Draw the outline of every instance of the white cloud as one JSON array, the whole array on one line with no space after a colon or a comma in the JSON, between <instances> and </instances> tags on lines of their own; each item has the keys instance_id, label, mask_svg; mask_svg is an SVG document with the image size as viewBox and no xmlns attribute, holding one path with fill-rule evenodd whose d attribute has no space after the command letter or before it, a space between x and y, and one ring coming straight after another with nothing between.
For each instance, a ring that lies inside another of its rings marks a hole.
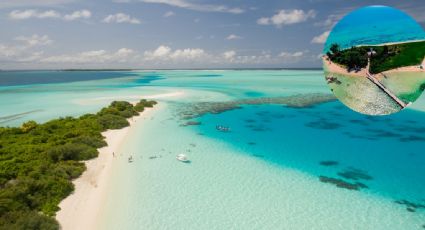
<instances>
[{"instance_id":1,"label":"white cloud","mask_svg":"<svg viewBox=\"0 0 425 230\"><path fill-rule=\"evenodd\" d=\"M326 19L323 21L319 21L314 23L315 26L318 26L323 27L327 29L331 29L345 14L341 14L343 13L339 14L334 14L328 15Z\"/></svg>"},{"instance_id":2,"label":"white cloud","mask_svg":"<svg viewBox=\"0 0 425 230\"><path fill-rule=\"evenodd\" d=\"M311 43L322 44L324 44L330 33L330 31L326 31L321 34L317 36L313 37L313 40L312 38Z\"/></svg>"},{"instance_id":3,"label":"white cloud","mask_svg":"<svg viewBox=\"0 0 425 230\"><path fill-rule=\"evenodd\" d=\"M231 34L225 38L228 40L238 40L243 38L243 37L233 34Z\"/></svg>"},{"instance_id":4,"label":"white cloud","mask_svg":"<svg viewBox=\"0 0 425 230\"><path fill-rule=\"evenodd\" d=\"M177 60L193 60L202 57L205 53L206 52L202 49L196 48L194 49L188 48L186 49L178 49L173 52L170 56L172 59Z\"/></svg>"},{"instance_id":5,"label":"white cloud","mask_svg":"<svg viewBox=\"0 0 425 230\"><path fill-rule=\"evenodd\" d=\"M72 21L78 19L86 19L90 18L92 14L89 10L84 10L74 11L73 13L62 16L60 13L54 10L41 11L32 9L28 9L26 10L15 10L10 12L9 14L9 18L15 20L24 20L33 18L42 19L46 19L50 18L61 19L68 21Z\"/></svg>"},{"instance_id":6,"label":"white cloud","mask_svg":"<svg viewBox=\"0 0 425 230\"><path fill-rule=\"evenodd\" d=\"M174 50L168 46L163 45L152 51L146 51L144 54L144 65L163 66L180 66L189 64L191 66L195 66L199 65L203 67L210 66L237 64L245 65L246 64L278 64L282 62L282 59L276 56L273 57L269 52L262 51L262 53L250 55L240 55L234 50L229 50L219 53L209 53L202 49L196 48L178 49Z\"/></svg>"},{"instance_id":7,"label":"white cloud","mask_svg":"<svg viewBox=\"0 0 425 230\"><path fill-rule=\"evenodd\" d=\"M297 9L293 9L295 10L282 10L278 11L278 13L270 17L263 17L257 20L257 24L264 25L274 25L279 28L285 25L289 25L304 22L308 20L308 19L315 18L316 14L315 10L310 10L306 12L303 10Z\"/></svg>"},{"instance_id":8,"label":"white cloud","mask_svg":"<svg viewBox=\"0 0 425 230\"><path fill-rule=\"evenodd\" d=\"M206 53L203 49L195 48L178 49L173 51L169 46L161 45L156 49L152 51L146 51L144 54L144 59L147 60L155 60L164 61L169 60L178 61L176 62L184 61L199 60L199 58L201 58L206 55Z\"/></svg>"},{"instance_id":9,"label":"white cloud","mask_svg":"<svg viewBox=\"0 0 425 230\"><path fill-rule=\"evenodd\" d=\"M116 13L118 14L109 15L103 19L103 22L108 23L123 23L136 24L140 24L141 22L139 19L132 17L129 15L122 13Z\"/></svg>"},{"instance_id":10,"label":"white cloud","mask_svg":"<svg viewBox=\"0 0 425 230\"><path fill-rule=\"evenodd\" d=\"M268 25L270 22L270 18L265 17L261 17L263 18L259 18L257 21L257 24L262 25Z\"/></svg>"},{"instance_id":11,"label":"white cloud","mask_svg":"<svg viewBox=\"0 0 425 230\"><path fill-rule=\"evenodd\" d=\"M134 53L135 53L134 50L126 48L122 48L118 50L116 54L119 56L121 56L125 57L130 55Z\"/></svg>"},{"instance_id":12,"label":"white cloud","mask_svg":"<svg viewBox=\"0 0 425 230\"><path fill-rule=\"evenodd\" d=\"M173 11L169 11L167 12L162 16L164 17L168 17L175 16L175 13Z\"/></svg>"},{"instance_id":13,"label":"white cloud","mask_svg":"<svg viewBox=\"0 0 425 230\"><path fill-rule=\"evenodd\" d=\"M46 35L39 35L35 34L30 36L19 36L14 39L15 42L10 44L0 44L0 59L3 60L19 62L25 62L34 61L41 57L44 52L39 50L34 50L40 47L50 45L53 41Z\"/></svg>"},{"instance_id":14,"label":"white cloud","mask_svg":"<svg viewBox=\"0 0 425 230\"><path fill-rule=\"evenodd\" d=\"M74 64L97 63L103 63L122 62L126 62L136 53L132 50L127 48L122 48L114 52L109 52L105 50L99 50L87 51L74 54L66 55L52 56L41 59L40 58L40 62L45 63L61 63L70 64L70 63Z\"/></svg>"},{"instance_id":15,"label":"white cloud","mask_svg":"<svg viewBox=\"0 0 425 230\"><path fill-rule=\"evenodd\" d=\"M26 10L15 10L9 13L9 18L12 19L17 20L21 20L33 18L43 19L46 18L60 18L61 16L59 13L53 10L44 11L40 12L36 10L30 9Z\"/></svg>"},{"instance_id":16,"label":"white cloud","mask_svg":"<svg viewBox=\"0 0 425 230\"><path fill-rule=\"evenodd\" d=\"M249 64L249 65L264 64L274 64L279 63L279 60L272 56L269 52L263 51L261 53L248 55L239 55L236 51L232 50L230 50L223 53L222 56L224 59L226 64L232 63L233 64L240 64L244 65ZM217 63L223 63L223 61L219 59Z\"/></svg>"},{"instance_id":17,"label":"white cloud","mask_svg":"<svg viewBox=\"0 0 425 230\"><path fill-rule=\"evenodd\" d=\"M74 11L73 13L65 15L64 18L64 20L70 21L78 19L87 19L91 17L92 15L92 13L88 10L81 10L79 11Z\"/></svg>"},{"instance_id":18,"label":"white cloud","mask_svg":"<svg viewBox=\"0 0 425 230\"><path fill-rule=\"evenodd\" d=\"M236 7L229 7L225 5L199 4L201 3L192 3L185 0L141 0L142 2L149 3L153 3L164 4L176 7L192 10L206 12L219 12L237 14L243 13L244 11L243 9Z\"/></svg>"},{"instance_id":19,"label":"white cloud","mask_svg":"<svg viewBox=\"0 0 425 230\"><path fill-rule=\"evenodd\" d=\"M154 59L158 59L167 57L170 53L171 52L171 48L167 46L161 45L156 50L152 51L146 51L144 54L145 58L149 60Z\"/></svg>"},{"instance_id":20,"label":"white cloud","mask_svg":"<svg viewBox=\"0 0 425 230\"><path fill-rule=\"evenodd\" d=\"M236 52L233 50L229 50L231 51L227 51L223 53L223 56L226 60L233 61L236 55Z\"/></svg>"},{"instance_id":21,"label":"white cloud","mask_svg":"<svg viewBox=\"0 0 425 230\"><path fill-rule=\"evenodd\" d=\"M292 52L294 53L288 52L282 52L277 56L281 57L286 58L298 57L301 57L305 54L303 53L305 52L299 51L295 52Z\"/></svg>"},{"instance_id":22,"label":"white cloud","mask_svg":"<svg viewBox=\"0 0 425 230\"><path fill-rule=\"evenodd\" d=\"M21 41L25 43L26 45L30 47L35 46L42 46L51 44L53 41L46 35L41 36L36 34L33 35L28 37L24 36L20 36L15 38L16 41Z\"/></svg>"},{"instance_id":23,"label":"white cloud","mask_svg":"<svg viewBox=\"0 0 425 230\"><path fill-rule=\"evenodd\" d=\"M36 51L38 52L34 52L28 55L17 59L18 62L32 62L40 60L43 56L44 52L42 51Z\"/></svg>"},{"instance_id":24,"label":"white cloud","mask_svg":"<svg viewBox=\"0 0 425 230\"><path fill-rule=\"evenodd\" d=\"M280 62L287 64L293 63L297 63L301 61L302 60L310 60L315 59L315 55L311 56L308 54L311 53L307 50L303 50L305 51L284 52L282 52L276 57L281 60Z\"/></svg>"},{"instance_id":25,"label":"white cloud","mask_svg":"<svg viewBox=\"0 0 425 230\"><path fill-rule=\"evenodd\" d=\"M22 49L18 47L14 46L7 45L1 44L0 45L0 58L8 58L18 56Z\"/></svg>"}]
</instances>

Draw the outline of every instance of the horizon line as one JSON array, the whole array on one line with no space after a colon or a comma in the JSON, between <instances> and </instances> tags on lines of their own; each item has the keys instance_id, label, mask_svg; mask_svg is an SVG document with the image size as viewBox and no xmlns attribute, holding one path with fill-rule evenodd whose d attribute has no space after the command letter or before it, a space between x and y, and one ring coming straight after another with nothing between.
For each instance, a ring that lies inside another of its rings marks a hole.
<instances>
[{"instance_id":1,"label":"horizon line","mask_svg":"<svg viewBox=\"0 0 425 230\"><path fill-rule=\"evenodd\" d=\"M0 69L0 72L24 71L146 71L167 70L321 70L324 68L322 67L269 67L271 68L266 67L262 68L262 67L257 68L253 67L255 68L145 68L147 69L139 68L75 68L53 69Z\"/></svg>"}]
</instances>

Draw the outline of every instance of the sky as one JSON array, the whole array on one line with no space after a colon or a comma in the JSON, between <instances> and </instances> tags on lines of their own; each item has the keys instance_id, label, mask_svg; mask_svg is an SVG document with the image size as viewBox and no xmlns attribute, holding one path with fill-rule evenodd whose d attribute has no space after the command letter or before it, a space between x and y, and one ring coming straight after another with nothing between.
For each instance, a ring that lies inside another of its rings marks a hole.
<instances>
[{"instance_id":1,"label":"sky","mask_svg":"<svg viewBox=\"0 0 425 230\"><path fill-rule=\"evenodd\" d=\"M337 21L352 10L369 5L385 5L395 7L407 13L425 28L425 0L393 0L387 1L343 0L267 0L263 1L253 0L71 0L0 0L0 69L57 69L80 68L130 68L135 69L210 68L312 68L321 66L320 56L328 34Z\"/></svg>"}]
</instances>

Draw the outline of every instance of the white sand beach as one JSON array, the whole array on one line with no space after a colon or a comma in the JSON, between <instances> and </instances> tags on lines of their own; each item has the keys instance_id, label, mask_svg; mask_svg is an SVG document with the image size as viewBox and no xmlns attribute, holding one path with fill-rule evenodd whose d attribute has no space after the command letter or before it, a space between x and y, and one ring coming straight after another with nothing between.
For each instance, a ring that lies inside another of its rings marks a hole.
<instances>
[{"instance_id":1,"label":"white sand beach","mask_svg":"<svg viewBox=\"0 0 425 230\"><path fill-rule=\"evenodd\" d=\"M334 62L330 61L327 57L328 56L323 56L322 58L324 66L324 69L331 73L342 74L348 76L366 77L366 69L368 68L364 68L359 71L347 71L346 67L344 67Z\"/></svg>"},{"instance_id":2,"label":"white sand beach","mask_svg":"<svg viewBox=\"0 0 425 230\"><path fill-rule=\"evenodd\" d=\"M376 44L370 45L372 44L363 44L357 45L354 47L361 47L368 46L366 47L373 46L384 46L395 45L409 43L421 42L425 41L424 39L418 39L414 40L401 41L395 42L391 42Z\"/></svg>"},{"instance_id":3,"label":"white sand beach","mask_svg":"<svg viewBox=\"0 0 425 230\"><path fill-rule=\"evenodd\" d=\"M323 56L322 58L324 66L324 69L332 73L342 74L348 76L357 76L362 77L366 76L366 69L368 68L364 68L357 72L353 71L348 72L345 67L342 66L329 60L326 56ZM425 72L425 69L423 69L425 65L425 58L424 58L421 64L418 65L401 67L389 70L383 72L383 74L398 72ZM422 66L422 68L419 67Z\"/></svg>"},{"instance_id":4,"label":"white sand beach","mask_svg":"<svg viewBox=\"0 0 425 230\"><path fill-rule=\"evenodd\" d=\"M110 171L114 159L113 152L117 152L117 150L126 138L129 132L133 127L136 122L149 115L154 110L158 107L146 108L143 112L129 120L130 126L117 130L109 130L102 133L108 146L99 149L99 154L97 158L85 162L87 169L79 178L73 181L75 188L75 192L61 202L59 206L61 210L57 212L56 218L64 230L79 229L77 230L89 229L93 229L98 211L106 194L106 183L110 175L111 169Z\"/></svg>"},{"instance_id":5,"label":"white sand beach","mask_svg":"<svg viewBox=\"0 0 425 230\"><path fill-rule=\"evenodd\" d=\"M412 66L408 66L402 67L397 68L382 72L385 74L387 73L402 72L425 72L425 58L424 58L421 64ZM422 65L422 69L421 67Z\"/></svg>"},{"instance_id":6,"label":"white sand beach","mask_svg":"<svg viewBox=\"0 0 425 230\"><path fill-rule=\"evenodd\" d=\"M96 224L97 216L107 193L107 182L110 175L114 159L113 152L115 154L128 136L130 130L134 128L134 123L145 122L150 120L144 119L161 106L157 105L152 108L147 108L137 116L128 119L130 126L117 130L109 130L102 133L108 146L99 149L99 154L97 158L85 162L87 169L80 177L73 181L75 187L75 191L61 202L59 206L61 210L56 213L56 218L60 224L62 229L67 230L85 230L94 229ZM138 98L153 99L169 97L175 97L183 95L183 92L179 91L178 92L150 95L136 97Z\"/></svg>"}]
</instances>

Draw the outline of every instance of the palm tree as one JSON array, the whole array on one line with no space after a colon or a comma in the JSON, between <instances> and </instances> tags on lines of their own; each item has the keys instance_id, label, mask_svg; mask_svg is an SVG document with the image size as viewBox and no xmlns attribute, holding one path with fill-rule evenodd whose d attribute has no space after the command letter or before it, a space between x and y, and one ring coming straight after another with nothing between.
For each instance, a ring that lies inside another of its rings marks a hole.
<instances>
[{"instance_id":1,"label":"palm tree","mask_svg":"<svg viewBox=\"0 0 425 230\"><path fill-rule=\"evenodd\" d=\"M340 46L338 44L334 43L333 43L330 48L330 50L334 55L340 52Z\"/></svg>"}]
</instances>

